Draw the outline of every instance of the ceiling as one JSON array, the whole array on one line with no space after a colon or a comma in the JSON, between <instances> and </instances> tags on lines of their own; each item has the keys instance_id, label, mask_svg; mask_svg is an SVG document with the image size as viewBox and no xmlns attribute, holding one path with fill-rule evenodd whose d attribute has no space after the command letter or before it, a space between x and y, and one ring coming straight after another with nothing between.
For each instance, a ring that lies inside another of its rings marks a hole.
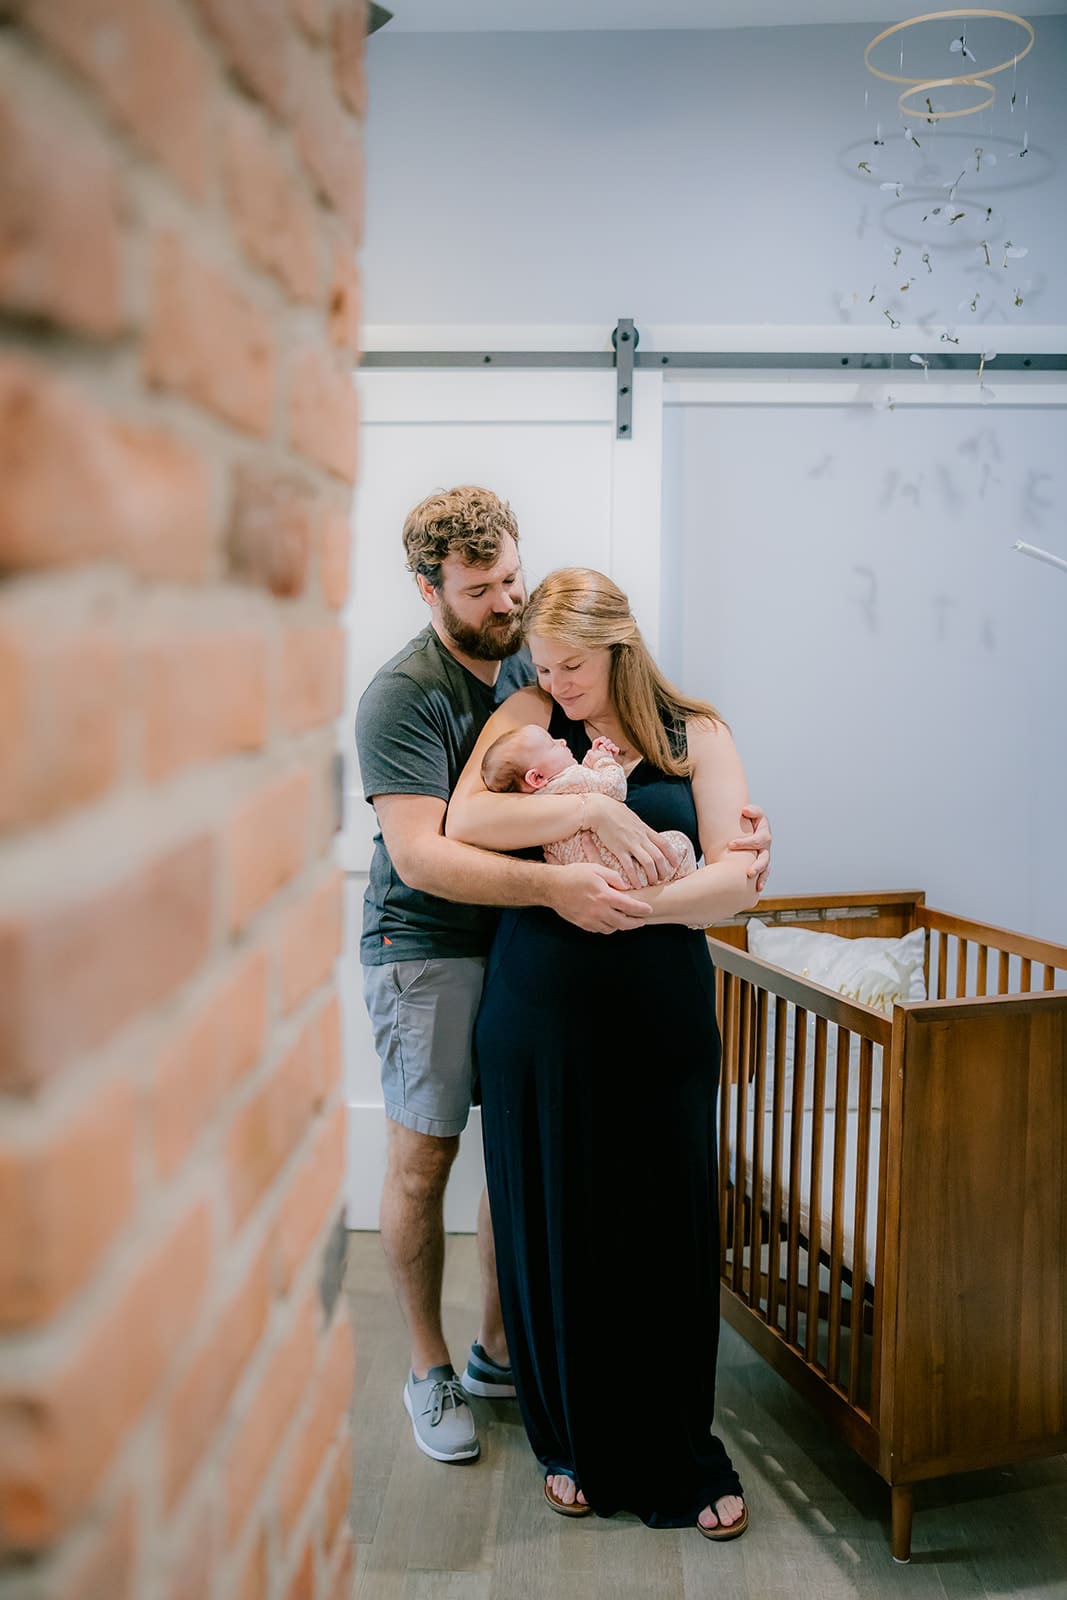
<instances>
[{"instance_id":1,"label":"ceiling","mask_svg":"<svg viewBox=\"0 0 1067 1600\"><path fill-rule=\"evenodd\" d=\"M922 12L917 0L902 4L897 0L388 0L394 17L388 24L388 32L446 32L707 29L806 24L853 23L888 24ZM1023 12L1028 18L1065 12L1067 0L1028 0Z\"/></svg>"}]
</instances>

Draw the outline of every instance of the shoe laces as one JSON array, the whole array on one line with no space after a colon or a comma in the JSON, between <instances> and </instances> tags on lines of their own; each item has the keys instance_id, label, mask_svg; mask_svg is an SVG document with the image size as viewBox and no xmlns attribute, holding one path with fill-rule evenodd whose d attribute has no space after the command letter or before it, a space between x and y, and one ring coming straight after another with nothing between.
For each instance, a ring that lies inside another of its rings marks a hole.
<instances>
[{"instance_id":1,"label":"shoe laces","mask_svg":"<svg viewBox=\"0 0 1067 1600\"><path fill-rule=\"evenodd\" d=\"M423 1415L429 1414L431 1427L439 1424L446 1405L450 1403L455 1410L468 1403L457 1378L446 1380L437 1380L431 1390L427 1404L423 1409Z\"/></svg>"}]
</instances>

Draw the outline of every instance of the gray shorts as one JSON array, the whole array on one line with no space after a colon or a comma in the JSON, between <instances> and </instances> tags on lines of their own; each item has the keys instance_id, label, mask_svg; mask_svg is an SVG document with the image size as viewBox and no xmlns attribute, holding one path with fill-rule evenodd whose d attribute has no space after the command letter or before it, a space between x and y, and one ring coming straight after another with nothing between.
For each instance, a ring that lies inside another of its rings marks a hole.
<instances>
[{"instance_id":1,"label":"gray shorts","mask_svg":"<svg viewBox=\"0 0 1067 1600\"><path fill-rule=\"evenodd\" d=\"M394 1121L417 1132L442 1137L457 1136L468 1123L472 1084L472 1044L474 1024L481 996L486 963L484 958L430 958L363 967L364 994L380 1062L386 1114Z\"/></svg>"}]
</instances>

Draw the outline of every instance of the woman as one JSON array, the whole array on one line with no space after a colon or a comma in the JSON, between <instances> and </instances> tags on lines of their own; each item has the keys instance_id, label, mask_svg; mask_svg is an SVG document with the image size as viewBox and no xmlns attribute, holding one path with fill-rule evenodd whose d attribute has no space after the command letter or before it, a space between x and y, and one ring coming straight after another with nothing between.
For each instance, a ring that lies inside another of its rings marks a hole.
<instances>
[{"instance_id":1,"label":"woman","mask_svg":"<svg viewBox=\"0 0 1067 1600\"><path fill-rule=\"evenodd\" d=\"M540 907L504 913L493 948L476 1032L488 1182L504 1318L523 1418L554 1509L569 1515L633 1511L652 1527L696 1525L707 1538L735 1538L748 1525L739 1482L721 1442L711 1434L719 1318L719 1246L715 1112L720 1052L711 961L700 927L755 905L748 853L729 854L747 798L743 771L728 730L711 706L683 697L660 675L642 640L625 596L609 578L587 569L565 569L547 577L528 602L525 625L538 685L515 693L490 719L450 802L446 831L467 842L498 850L544 845L586 827L602 835L623 865L652 914L638 928L610 938L583 932ZM507 729L534 722L566 740L578 761L598 736L617 744L629 784L626 806L658 834L678 828L708 864L673 883L670 847L634 825L620 803L600 795L527 797L488 792L479 777L484 751Z\"/></svg>"}]
</instances>

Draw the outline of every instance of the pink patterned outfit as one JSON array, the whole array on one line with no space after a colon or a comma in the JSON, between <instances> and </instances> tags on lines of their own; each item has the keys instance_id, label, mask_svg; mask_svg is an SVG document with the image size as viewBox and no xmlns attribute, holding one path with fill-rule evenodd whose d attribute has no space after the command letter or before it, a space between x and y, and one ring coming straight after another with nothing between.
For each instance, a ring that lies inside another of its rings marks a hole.
<instances>
[{"instance_id":1,"label":"pink patterned outfit","mask_svg":"<svg viewBox=\"0 0 1067 1600\"><path fill-rule=\"evenodd\" d=\"M600 793L620 801L625 801L627 790L626 776L619 761L593 746L587 753L582 764L575 763L547 782L536 792L542 794L563 794ZM544 846L545 860L557 864L570 864L587 861L603 864L621 873L621 864L616 856L606 848L595 832L582 830L565 839ZM679 863L668 882L690 875L696 868L695 852L689 838L680 831L670 830L663 833L679 858ZM646 876L641 872L641 886L647 886Z\"/></svg>"}]
</instances>

